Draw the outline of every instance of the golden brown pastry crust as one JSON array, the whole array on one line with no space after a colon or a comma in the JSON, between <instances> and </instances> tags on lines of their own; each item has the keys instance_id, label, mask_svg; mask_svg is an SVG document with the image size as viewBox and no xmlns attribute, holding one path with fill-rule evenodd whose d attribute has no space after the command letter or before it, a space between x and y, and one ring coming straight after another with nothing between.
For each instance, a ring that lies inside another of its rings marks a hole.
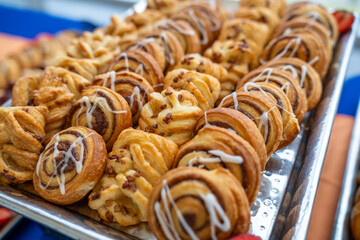
<instances>
[{"instance_id":1,"label":"golden brown pastry crust","mask_svg":"<svg viewBox=\"0 0 360 240\"><path fill-rule=\"evenodd\" d=\"M180 146L190 140L193 136L193 131L195 127L197 119L202 115L202 110L198 107L198 103L195 97L189 92L185 90L176 91L169 87L160 94L155 92L150 95L150 100L143 108L141 112L141 116L138 123L140 128L145 131L158 134L173 141Z\"/></svg>"},{"instance_id":2,"label":"golden brown pastry crust","mask_svg":"<svg viewBox=\"0 0 360 240\"><path fill-rule=\"evenodd\" d=\"M240 2L240 6L243 7L255 8L260 7L265 7L275 12L276 14L281 15L284 10L285 10L286 6L286 0L243 0Z\"/></svg>"},{"instance_id":3,"label":"golden brown pastry crust","mask_svg":"<svg viewBox=\"0 0 360 240\"><path fill-rule=\"evenodd\" d=\"M24 76L16 81L14 87L13 85L12 94L12 105L15 106L26 106L31 104L32 98L32 92L37 89L38 89L40 80L40 78L32 76Z\"/></svg>"},{"instance_id":4,"label":"golden brown pastry crust","mask_svg":"<svg viewBox=\"0 0 360 240\"><path fill-rule=\"evenodd\" d=\"M190 231L200 239L206 239L215 238L221 240L227 239L229 236L248 232L250 223L249 204L246 198L244 191L238 181L227 171L221 168L211 171L195 168L184 167L172 170L163 176L155 185L150 197L148 214L149 216L149 225L156 238L161 240L165 239L174 238L175 234L185 239L191 239ZM228 224L221 230L215 227L215 222L225 222ZM177 212L167 210L166 205L170 209L178 208ZM220 215L214 215L213 211L221 212ZM180 214L183 220L178 219ZM213 234L211 228L215 228ZM186 223L186 227L182 227Z\"/></svg>"},{"instance_id":5,"label":"golden brown pastry crust","mask_svg":"<svg viewBox=\"0 0 360 240\"><path fill-rule=\"evenodd\" d=\"M265 7L258 7L254 8L248 7L241 7L236 11L234 16L237 18L241 18L254 20L254 21L266 24L269 28L272 33L278 26L280 21L279 17L276 13Z\"/></svg>"}]
</instances>

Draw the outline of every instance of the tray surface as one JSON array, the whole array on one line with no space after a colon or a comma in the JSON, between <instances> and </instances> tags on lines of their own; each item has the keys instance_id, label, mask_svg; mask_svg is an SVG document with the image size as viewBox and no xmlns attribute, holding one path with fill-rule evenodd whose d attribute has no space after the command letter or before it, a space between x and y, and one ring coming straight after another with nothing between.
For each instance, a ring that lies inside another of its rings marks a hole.
<instances>
[{"instance_id":1,"label":"tray surface","mask_svg":"<svg viewBox=\"0 0 360 240\"><path fill-rule=\"evenodd\" d=\"M263 174L258 197L251 209L251 228L249 232L257 235L264 239L280 239L284 235L294 239L305 239L321 171L327 148L333 123L338 105L347 67L356 36L356 31L359 19L356 15L356 21L353 27L353 31L341 37L338 46L335 50L334 59L324 83L324 93L322 99L317 108L307 114L301 124L301 132L292 144L272 155ZM0 183L0 204L20 214L63 234L76 239L155 239L146 224L129 227L120 227L119 225L100 222L97 212L88 208L86 199L76 204L71 205L64 208L47 202L34 194L32 184L28 183L15 187L9 187ZM138 12L143 10L146 6L146 1L141 1L133 7ZM295 208L299 210L296 215L291 214L286 218L290 210ZM131 14L133 10L128 10L125 15Z\"/></svg>"}]
</instances>

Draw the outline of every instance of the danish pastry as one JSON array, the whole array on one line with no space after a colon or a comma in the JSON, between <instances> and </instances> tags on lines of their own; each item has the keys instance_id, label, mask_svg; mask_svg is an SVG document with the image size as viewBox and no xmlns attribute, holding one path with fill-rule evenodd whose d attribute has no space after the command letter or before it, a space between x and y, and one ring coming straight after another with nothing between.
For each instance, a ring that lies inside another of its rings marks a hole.
<instances>
[{"instance_id":1,"label":"danish pastry","mask_svg":"<svg viewBox=\"0 0 360 240\"><path fill-rule=\"evenodd\" d=\"M257 7L253 8L249 7L240 7L235 13L235 17L238 18L249 19L258 22L266 24L271 32L272 32L278 27L280 20L279 16L275 13L269 9L265 7Z\"/></svg>"},{"instance_id":2,"label":"danish pastry","mask_svg":"<svg viewBox=\"0 0 360 240\"><path fill-rule=\"evenodd\" d=\"M185 90L176 91L172 88L168 88L160 93L153 92L150 96L150 100L143 108L141 112L141 116L138 123L140 128L145 131L158 134L173 141L180 146L190 140L193 136L193 131L197 121L203 112L198 106L198 103L195 97L189 92Z\"/></svg>"},{"instance_id":3,"label":"danish pastry","mask_svg":"<svg viewBox=\"0 0 360 240\"><path fill-rule=\"evenodd\" d=\"M285 10L286 6L286 0L242 0L240 3L240 7L247 7L252 8L265 7L275 12L276 14L281 15L284 10Z\"/></svg>"},{"instance_id":4,"label":"danish pastry","mask_svg":"<svg viewBox=\"0 0 360 240\"><path fill-rule=\"evenodd\" d=\"M12 93L12 106L24 106L31 105L32 99L32 94L35 89L38 89L39 85L40 79L39 77L31 76L23 76L15 82L15 85L13 86Z\"/></svg>"}]
</instances>

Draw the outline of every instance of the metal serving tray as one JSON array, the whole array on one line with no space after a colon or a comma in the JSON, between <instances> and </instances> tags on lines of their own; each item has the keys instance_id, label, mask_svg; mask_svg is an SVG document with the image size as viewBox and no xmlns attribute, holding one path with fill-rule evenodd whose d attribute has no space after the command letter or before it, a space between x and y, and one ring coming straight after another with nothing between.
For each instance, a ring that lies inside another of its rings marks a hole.
<instances>
[{"instance_id":1,"label":"metal serving tray","mask_svg":"<svg viewBox=\"0 0 360 240\"><path fill-rule=\"evenodd\" d=\"M357 184L357 180L356 180L359 169L360 149L360 102L359 104L352 134L350 146L348 152L346 168L345 170L342 188L341 195L338 203L337 212L334 224L332 240L348 240L352 239L351 235L350 224L350 217L351 209L353 205L353 198L355 194Z\"/></svg>"},{"instance_id":2,"label":"metal serving tray","mask_svg":"<svg viewBox=\"0 0 360 240\"><path fill-rule=\"evenodd\" d=\"M301 132L292 144L274 154L269 161L262 177L261 185L258 197L251 209L251 227L250 232L264 239L281 239L285 234L287 239L305 239L321 171L327 149L333 123L338 105L348 63L355 40L359 17L357 15L353 30L340 38L339 43L334 53L334 59L324 83L324 91L322 99L317 108L307 114L301 124ZM0 204L22 215L74 239L155 239L149 228L145 223L130 227L121 227L117 224L111 224L101 221L95 211L88 208L86 199L75 204L63 207L52 204L35 195L31 182L17 187L0 184ZM146 1L141 1L133 7L138 12L146 7ZM125 15L131 14L133 10L129 10Z\"/></svg>"}]
</instances>

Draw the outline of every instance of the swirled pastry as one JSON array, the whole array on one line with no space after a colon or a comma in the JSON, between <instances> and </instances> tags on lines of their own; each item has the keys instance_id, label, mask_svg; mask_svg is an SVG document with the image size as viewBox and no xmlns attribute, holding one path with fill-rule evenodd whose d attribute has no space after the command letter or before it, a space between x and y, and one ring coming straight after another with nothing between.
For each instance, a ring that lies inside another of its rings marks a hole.
<instances>
[{"instance_id":1,"label":"swirled pastry","mask_svg":"<svg viewBox=\"0 0 360 240\"><path fill-rule=\"evenodd\" d=\"M106 87L116 92L125 98L125 99L129 105L132 115L133 125L136 125L140 116L140 113L144 105L148 102L150 94L154 91L151 85L140 75L132 72L126 71L121 71L116 73L112 71L105 74L99 75L95 77L94 82L95 85Z\"/></svg>"},{"instance_id":2,"label":"swirled pastry","mask_svg":"<svg viewBox=\"0 0 360 240\"><path fill-rule=\"evenodd\" d=\"M2 107L0 110L0 117L1 121L0 126L0 177L0 181L7 184L14 183L22 183L31 180L38 157L43 148L42 143L45 138L45 117L47 113L47 109L44 107Z\"/></svg>"},{"instance_id":3,"label":"swirled pastry","mask_svg":"<svg viewBox=\"0 0 360 240\"><path fill-rule=\"evenodd\" d=\"M115 222L115 221L124 226L133 225L143 221L147 221L148 198L155 183L171 166L178 150L177 145L173 142L155 134L146 133L140 130L128 129L122 132L114 145L113 150L108 156L106 172L89 197L89 207L98 211L101 218L106 221Z\"/></svg>"},{"instance_id":4,"label":"swirled pastry","mask_svg":"<svg viewBox=\"0 0 360 240\"><path fill-rule=\"evenodd\" d=\"M136 34L137 27L135 22L131 20L136 17L133 14L134 18L132 18L132 19L128 18L124 20L118 15L116 14L111 17L111 24L107 26L103 29L104 33L108 35L123 37L127 35Z\"/></svg>"},{"instance_id":5,"label":"swirled pastry","mask_svg":"<svg viewBox=\"0 0 360 240\"><path fill-rule=\"evenodd\" d=\"M161 178L154 187L150 197L149 206L149 225L156 238L160 240L171 239L215 239L224 240L231 236L247 232L250 224L250 217L249 204L243 189L237 180L227 171L221 168L212 171L208 171L201 169L184 167L176 169L170 171Z\"/></svg>"},{"instance_id":6,"label":"swirled pastry","mask_svg":"<svg viewBox=\"0 0 360 240\"><path fill-rule=\"evenodd\" d=\"M283 132L281 141L278 149L282 148L290 144L296 137L300 131L300 127L297 119L294 113L293 114L292 106L287 96L283 90L279 87L273 84L265 82L248 82L242 87L236 91L243 91L247 92L252 91L256 91L261 93L275 103L280 112L282 117L283 127Z\"/></svg>"},{"instance_id":7,"label":"swirled pastry","mask_svg":"<svg viewBox=\"0 0 360 240\"><path fill-rule=\"evenodd\" d=\"M266 146L268 158L278 149L282 136L283 130L283 126L281 114L275 104L267 97L260 93L256 92L235 92L223 99L219 106L220 107L232 108L237 110L243 113L253 121L258 127L264 139Z\"/></svg>"},{"instance_id":8,"label":"swirled pastry","mask_svg":"<svg viewBox=\"0 0 360 240\"><path fill-rule=\"evenodd\" d=\"M323 78L327 72L328 67L329 63L329 58L328 53L326 48L321 45L321 40L317 39L314 35L304 32L295 34L279 36L280 37L275 38L268 44L264 50L262 57L265 61L276 59L283 57L293 57L301 59L313 66L317 71Z\"/></svg>"},{"instance_id":9,"label":"swirled pastry","mask_svg":"<svg viewBox=\"0 0 360 240\"><path fill-rule=\"evenodd\" d=\"M229 130L234 131L241 137L249 143L256 151L259 157L262 170L264 170L267 160L267 153L265 143L263 138L258 128L251 119L244 114L234 109L220 107L204 112L201 118L198 119L194 132L195 136L201 128L208 126L215 126L224 128Z\"/></svg>"},{"instance_id":10,"label":"swirled pastry","mask_svg":"<svg viewBox=\"0 0 360 240\"><path fill-rule=\"evenodd\" d=\"M240 6L243 7L256 8L261 7L265 7L275 12L276 14L281 15L284 10L286 6L286 0L243 0L240 2Z\"/></svg>"},{"instance_id":11,"label":"swirled pastry","mask_svg":"<svg viewBox=\"0 0 360 240\"><path fill-rule=\"evenodd\" d=\"M194 71L183 69L175 69L167 74L164 81L165 84L164 87L165 88L171 87L177 90L183 89L188 91L193 94L196 98L198 102L198 106L204 111L208 110L214 107L214 105L219 96L220 92L220 85L219 80L209 75L200 73Z\"/></svg>"},{"instance_id":12,"label":"swirled pastry","mask_svg":"<svg viewBox=\"0 0 360 240\"><path fill-rule=\"evenodd\" d=\"M198 107L198 103L195 97L189 92L185 90L176 91L172 88L168 88L160 93L153 92L150 96L150 100L143 108L141 112L141 116L138 123L140 128L145 131L158 134L174 141L176 144L181 145L190 140L193 136L193 132L197 119L202 115L202 110Z\"/></svg>"},{"instance_id":13,"label":"swirled pastry","mask_svg":"<svg viewBox=\"0 0 360 240\"><path fill-rule=\"evenodd\" d=\"M15 82L15 85L13 86L12 93L12 105L15 106L26 106L31 104L32 98L32 94L35 89L38 89L39 85L40 78L39 77L29 76L23 76Z\"/></svg>"},{"instance_id":14,"label":"swirled pastry","mask_svg":"<svg viewBox=\"0 0 360 240\"><path fill-rule=\"evenodd\" d=\"M140 51L127 51L122 53L117 57L116 61L112 64L108 70L108 72L113 71L117 72L118 71L124 71L124 70L137 73L146 79L153 87L155 91L161 91L163 87L163 81L164 77L161 69L159 65L154 58L150 55L144 52Z\"/></svg>"},{"instance_id":15,"label":"swirled pastry","mask_svg":"<svg viewBox=\"0 0 360 240\"><path fill-rule=\"evenodd\" d=\"M323 88L320 76L317 72L312 66L298 58L278 58L280 59L273 60L265 64L264 66L269 67L279 68L283 70L287 71L293 75L293 77L297 79L301 87L305 92L307 100L308 111L312 110L319 102L322 95L322 90Z\"/></svg>"},{"instance_id":16,"label":"swirled pastry","mask_svg":"<svg viewBox=\"0 0 360 240\"><path fill-rule=\"evenodd\" d=\"M188 22L180 20L176 20L166 19L167 20L160 21L156 23L155 23L154 27L157 31L157 29L166 30L174 34L179 41L183 49L185 54L192 53L199 53L201 52L201 48L200 41L199 37L194 29Z\"/></svg>"},{"instance_id":17,"label":"swirled pastry","mask_svg":"<svg viewBox=\"0 0 360 240\"><path fill-rule=\"evenodd\" d=\"M125 21L133 23L136 27L138 29L147 25L152 24L166 19L166 15L160 11L155 9L146 9L142 12L136 12L136 11L131 15L125 18Z\"/></svg>"},{"instance_id":18,"label":"swirled pastry","mask_svg":"<svg viewBox=\"0 0 360 240\"><path fill-rule=\"evenodd\" d=\"M250 203L255 201L260 184L260 174L261 168L259 158L254 148L245 140L233 132L226 129L213 126L206 126L198 132L195 137L180 148L175 160L174 167L191 166L195 166L211 170L222 167L229 169L232 174L242 183Z\"/></svg>"},{"instance_id":19,"label":"swirled pastry","mask_svg":"<svg viewBox=\"0 0 360 240\"><path fill-rule=\"evenodd\" d=\"M61 67L76 73L82 76L90 81L92 81L94 76L100 73L99 72L98 70L101 66L99 59L74 58L67 56L61 56L54 59L52 65L59 67Z\"/></svg>"},{"instance_id":20,"label":"swirled pastry","mask_svg":"<svg viewBox=\"0 0 360 240\"><path fill-rule=\"evenodd\" d=\"M104 171L106 163L106 147L104 141L101 136L94 131L85 127L78 126L66 129L53 136L40 156L36 166L36 170L33 175L33 182L35 190L41 197L51 202L62 205L70 204L78 201L84 197L87 193L93 189L95 185L101 177Z\"/></svg>"},{"instance_id":21,"label":"swirled pastry","mask_svg":"<svg viewBox=\"0 0 360 240\"><path fill-rule=\"evenodd\" d=\"M234 91L237 82L246 74L257 67L259 63L257 57L254 53L245 42L241 41L227 40L229 41L217 41L213 44L211 48L207 49L204 56L212 60L213 62L221 64L228 72L228 77L227 81L221 82L221 95L224 96L228 95Z\"/></svg>"},{"instance_id":22,"label":"swirled pastry","mask_svg":"<svg viewBox=\"0 0 360 240\"><path fill-rule=\"evenodd\" d=\"M297 118L300 123L304 116L307 111L307 102L305 93L300 86L297 80L289 73L283 70L276 68L260 68L251 72L245 76L242 80L238 82L237 89L243 87L246 83L251 82L255 83L260 82L267 82L275 85L281 88L286 94L290 101L293 111Z\"/></svg>"},{"instance_id":23,"label":"swirled pastry","mask_svg":"<svg viewBox=\"0 0 360 240\"><path fill-rule=\"evenodd\" d=\"M91 86L83 90L81 97L72 107L70 110L67 121L67 126L84 126L94 130L102 136L106 144L107 149L110 149L122 130L132 126L131 112L128 104L124 98L120 95L108 88L99 86Z\"/></svg>"},{"instance_id":24,"label":"swirled pastry","mask_svg":"<svg viewBox=\"0 0 360 240\"><path fill-rule=\"evenodd\" d=\"M272 33L277 27L278 27L280 19L278 15L269 9L265 7L257 7L253 8L249 7L240 7L235 13L235 17L238 18L250 19L255 21L258 22L266 24L269 28Z\"/></svg>"}]
</instances>

